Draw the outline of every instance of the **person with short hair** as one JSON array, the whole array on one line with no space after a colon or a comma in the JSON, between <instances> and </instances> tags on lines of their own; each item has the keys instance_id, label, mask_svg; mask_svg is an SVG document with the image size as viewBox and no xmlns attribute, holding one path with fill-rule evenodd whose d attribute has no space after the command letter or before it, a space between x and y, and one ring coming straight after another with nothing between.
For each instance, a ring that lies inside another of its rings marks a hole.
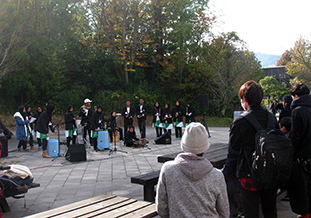
<instances>
[{"instance_id":1,"label":"person with short hair","mask_svg":"<svg viewBox=\"0 0 311 218\"><path fill-rule=\"evenodd\" d=\"M41 149L42 147L42 143L40 138L38 138L36 132L37 134L37 123L40 116L43 111L43 107L39 105L37 108L37 113L34 114L34 118L36 118L34 121L35 126L34 128L34 132L35 132L38 144L38 149Z\"/></svg>"},{"instance_id":2,"label":"person with short hair","mask_svg":"<svg viewBox=\"0 0 311 218\"><path fill-rule=\"evenodd\" d=\"M147 104L146 106L144 98L140 98L139 103L136 108L136 114L138 122L139 129L141 136L141 138L146 138L146 118L148 111Z\"/></svg>"},{"instance_id":3,"label":"person with short hair","mask_svg":"<svg viewBox=\"0 0 311 218\"><path fill-rule=\"evenodd\" d=\"M89 141L91 144L91 121L90 121L92 116L92 112L91 105L92 100L91 100L87 98L84 101L84 105L80 107L79 116L83 118L81 120L81 124L83 127L83 139L85 145L86 143L86 139L87 133L89 136Z\"/></svg>"},{"instance_id":4,"label":"person with short hair","mask_svg":"<svg viewBox=\"0 0 311 218\"><path fill-rule=\"evenodd\" d=\"M284 135L288 137L289 138L290 138L291 126L291 117L285 117L281 119L279 123L281 131L285 134Z\"/></svg>"},{"instance_id":5,"label":"person with short hair","mask_svg":"<svg viewBox=\"0 0 311 218\"><path fill-rule=\"evenodd\" d=\"M280 111L279 120L280 121L283 119L281 118L287 117L291 117L291 113L292 109L291 111L292 96L290 95L286 95L282 97L283 104L283 108L281 112Z\"/></svg>"},{"instance_id":6,"label":"person with short hair","mask_svg":"<svg viewBox=\"0 0 311 218\"><path fill-rule=\"evenodd\" d=\"M121 115L124 117L124 132L128 132L126 131L130 128L128 127L133 125L133 118L135 113L133 108L131 106L131 102L130 100L126 100L126 105L127 106L123 107Z\"/></svg>"},{"instance_id":7,"label":"person with short hair","mask_svg":"<svg viewBox=\"0 0 311 218\"><path fill-rule=\"evenodd\" d=\"M183 217L212 217L229 218L229 205L224 177L221 171L213 167L210 161L206 159L203 155L209 148L208 137L207 131L203 125L196 122L194 122L186 127L185 132L180 144L184 153L180 153L173 161L168 161L164 163L161 169L156 192L156 206L158 214L162 217L178 218Z\"/></svg>"},{"instance_id":8,"label":"person with short hair","mask_svg":"<svg viewBox=\"0 0 311 218\"><path fill-rule=\"evenodd\" d=\"M241 186L241 201L242 199L243 212L246 218L254 218L259 217L259 204L261 207L264 217L277 218L276 199L277 189L270 189L256 190L250 177L252 162L252 156L255 150L255 136L257 131L247 119L241 115L232 122L230 129L229 144L234 151L238 151L240 154L237 163L237 173ZM268 118L275 120L275 128L279 130L279 126L274 115L268 111L263 109L260 104L261 104L263 97L263 90L260 84L252 80L250 80L242 85L239 90L239 97L241 100L241 105L244 110L246 110L254 116L264 129L267 127Z\"/></svg>"},{"instance_id":9,"label":"person with short hair","mask_svg":"<svg viewBox=\"0 0 311 218\"><path fill-rule=\"evenodd\" d=\"M35 148L33 144L33 133L34 135L33 127L33 123L29 123L27 124L29 129L30 129L29 138L29 144L31 149L34 150ZM26 109L26 118L29 122L33 116L32 109L30 105L26 105L25 109Z\"/></svg>"},{"instance_id":10,"label":"person with short hair","mask_svg":"<svg viewBox=\"0 0 311 218\"><path fill-rule=\"evenodd\" d=\"M102 105L98 105L97 108L97 109L93 114L91 120L91 133L92 139L91 144L92 144L95 151L96 151L100 150L97 148L98 144L98 131L106 128L107 119L105 119Z\"/></svg>"},{"instance_id":11,"label":"person with short hair","mask_svg":"<svg viewBox=\"0 0 311 218\"><path fill-rule=\"evenodd\" d=\"M292 142L294 149L291 182L288 188L288 193L291 207L293 212L300 214L302 218L306 218L311 217L311 101L310 90L308 86L302 83L298 83L291 90L291 94L294 99L291 105L292 112L291 117L291 121L292 121L290 138Z\"/></svg>"},{"instance_id":12,"label":"person with short hair","mask_svg":"<svg viewBox=\"0 0 311 218\"><path fill-rule=\"evenodd\" d=\"M112 110L111 115L108 120L108 130L110 138L110 142L113 142L113 136L117 130L119 133L119 138L120 140L124 140L123 137L123 129L121 127L117 126L116 113L117 112L113 111Z\"/></svg>"}]
</instances>

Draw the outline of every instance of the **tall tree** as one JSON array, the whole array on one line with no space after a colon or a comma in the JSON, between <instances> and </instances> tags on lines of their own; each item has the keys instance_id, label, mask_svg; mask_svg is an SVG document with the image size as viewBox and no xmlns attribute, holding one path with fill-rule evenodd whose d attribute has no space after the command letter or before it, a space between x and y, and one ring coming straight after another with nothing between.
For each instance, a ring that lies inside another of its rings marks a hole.
<instances>
[{"instance_id":1,"label":"tall tree","mask_svg":"<svg viewBox=\"0 0 311 218\"><path fill-rule=\"evenodd\" d=\"M287 63L286 67L288 74L289 74L295 77L294 83L296 81L301 81L305 83L309 86L311 85L311 45L310 41L304 38L300 38L300 39L296 41L294 48L290 49L291 61Z\"/></svg>"}]
</instances>

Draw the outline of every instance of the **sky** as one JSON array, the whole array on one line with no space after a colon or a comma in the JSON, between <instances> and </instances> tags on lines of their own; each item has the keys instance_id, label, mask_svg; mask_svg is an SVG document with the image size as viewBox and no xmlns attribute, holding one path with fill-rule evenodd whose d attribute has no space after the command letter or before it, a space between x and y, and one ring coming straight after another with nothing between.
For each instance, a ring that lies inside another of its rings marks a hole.
<instances>
[{"instance_id":1,"label":"sky","mask_svg":"<svg viewBox=\"0 0 311 218\"><path fill-rule=\"evenodd\" d=\"M239 37L247 43L250 51L264 53L264 54L281 55L287 50L294 47L295 43L300 36L311 40L311 0L263 0L259 1L249 0L210 0L210 10L217 16L217 24L213 31L220 32L228 32L235 31Z\"/></svg>"}]
</instances>

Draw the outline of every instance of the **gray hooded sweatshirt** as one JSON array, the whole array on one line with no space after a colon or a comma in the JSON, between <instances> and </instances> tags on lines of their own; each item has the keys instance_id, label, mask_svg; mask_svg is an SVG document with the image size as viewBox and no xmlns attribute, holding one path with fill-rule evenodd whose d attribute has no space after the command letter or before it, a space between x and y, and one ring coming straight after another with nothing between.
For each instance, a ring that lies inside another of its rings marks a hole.
<instances>
[{"instance_id":1,"label":"gray hooded sweatshirt","mask_svg":"<svg viewBox=\"0 0 311 218\"><path fill-rule=\"evenodd\" d=\"M156 204L158 214L162 217L179 218L186 217L201 218L206 217L211 218L218 217L229 218L229 205L228 201L225 181L222 172L217 169L213 168L212 164L204 157L199 157L191 153L182 153L177 156L174 161L167 161L162 167L157 187Z\"/></svg>"}]
</instances>

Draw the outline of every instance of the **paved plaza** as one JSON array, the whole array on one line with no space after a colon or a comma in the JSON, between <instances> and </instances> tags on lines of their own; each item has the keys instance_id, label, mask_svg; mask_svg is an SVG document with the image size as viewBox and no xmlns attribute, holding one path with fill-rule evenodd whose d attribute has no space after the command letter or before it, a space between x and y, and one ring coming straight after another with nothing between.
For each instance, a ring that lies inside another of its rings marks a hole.
<instances>
[{"instance_id":1,"label":"paved plaza","mask_svg":"<svg viewBox=\"0 0 311 218\"><path fill-rule=\"evenodd\" d=\"M37 145L35 145L36 149L28 152L17 152L16 149L18 142L14 137L8 141L9 147L9 156L1 159L1 164L10 164L15 163L24 165L30 168L34 176L34 182L42 185L38 188L30 189L26 195L26 199L19 199L7 198L8 203L11 208L11 212L2 214L2 218L17 218L33 214L62 206L99 195L106 194L110 194L143 200L143 186L131 183L130 178L137 175L159 170L163 164L157 162L157 156L180 151L180 140L175 140L173 130L172 144L168 145L158 145L154 143L155 135L155 129L147 126L147 138L150 142L149 143L150 150L146 148L132 148L124 147L123 142L117 142L117 149L128 152L124 153L118 151L109 156L109 150L95 152L92 147L87 147L87 161L81 162L70 162L64 159L64 155L66 151L66 146L60 145L60 151L61 157L47 159L42 157L42 151L37 149ZM211 136L210 143L228 143L229 128L217 127L210 127L209 129ZM295 217L297 216L291 212L288 202L282 201L278 206L278 212L280 218ZM64 143L64 130L60 130L60 141ZM50 138L58 138L58 134L51 134ZM79 136L79 141L81 140L81 136ZM26 208L23 206L26 202Z\"/></svg>"}]
</instances>

